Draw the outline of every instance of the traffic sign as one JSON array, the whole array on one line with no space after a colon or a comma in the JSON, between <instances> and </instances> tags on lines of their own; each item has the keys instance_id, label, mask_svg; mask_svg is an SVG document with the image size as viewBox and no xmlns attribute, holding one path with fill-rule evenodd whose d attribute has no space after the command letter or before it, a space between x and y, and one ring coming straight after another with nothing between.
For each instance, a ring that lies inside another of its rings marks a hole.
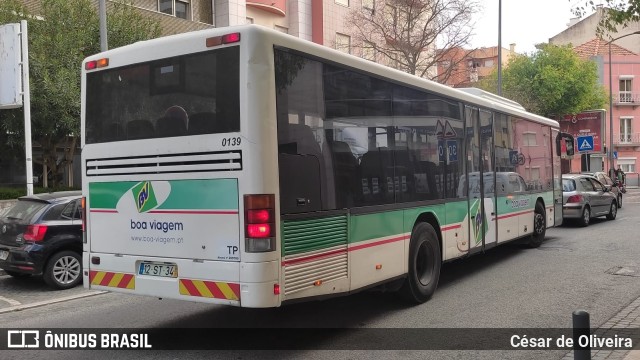
<instances>
[{"instance_id":1,"label":"traffic sign","mask_svg":"<svg viewBox=\"0 0 640 360\"><path fill-rule=\"evenodd\" d=\"M617 151L613 151L613 157L614 159L618 159L618 153Z\"/></svg>"},{"instance_id":2,"label":"traffic sign","mask_svg":"<svg viewBox=\"0 0 640 360\"><path fill-rule=\"evenodd\" d=\"M445 162L446 157L445 156L445 143L446 145L445 141L441 140L439 140L438 143L438 157L440 162Z\"/></svg>"},{"instance_id":3,"label":"traffic sign","mask_svg":"<svg viewBox=\"0 0 640 360\"><path fill-rule=\"evenodd\" d=\"M576 140L578 147L578 151L581 152L589 152L594 151L594 137L592 136L577 136Z\"/></svg>"},{"instance_id":4,"label":"traffic sign","mask_svg":"<svg viewBox=\"0 0 640 360\"><path fill-rule=\"evenodd\" d=\"M445 143L447 144L448 160L450 163L453 162L457 162L458 158L457 140L449 140Z\"/></svg>"}]
</instances>

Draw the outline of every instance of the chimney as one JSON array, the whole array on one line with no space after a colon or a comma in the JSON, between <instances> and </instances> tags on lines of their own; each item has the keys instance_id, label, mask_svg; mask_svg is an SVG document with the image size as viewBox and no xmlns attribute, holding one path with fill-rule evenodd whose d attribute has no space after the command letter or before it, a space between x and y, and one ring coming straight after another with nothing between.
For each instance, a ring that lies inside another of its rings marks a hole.
<instances>
[{"instance_id":1,"label":"chimney","mask_svg":"<svg viewBox=\"0 0 640 360\"><path fill-rule=\"evenodd\" d=\"M510 45L509 43L510 49L510 53L513 54L515 53L515 49L516 45L515 43L511 43Z\"/></svg>"}]
</instances>

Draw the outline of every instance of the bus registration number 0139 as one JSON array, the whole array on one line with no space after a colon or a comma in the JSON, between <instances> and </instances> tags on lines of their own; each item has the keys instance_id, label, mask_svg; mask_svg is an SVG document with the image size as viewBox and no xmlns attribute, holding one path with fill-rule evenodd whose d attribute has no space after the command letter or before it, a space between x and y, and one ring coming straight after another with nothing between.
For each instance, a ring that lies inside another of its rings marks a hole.
<instances>
[{"instance_id":1,"label":"bus registration number 0139","mask_svg":"<svg viewBox=\"0 0 640 360\"><path fill-rule=\"evenodd\" d=\"M139 275L157 276L164 277L171 277L175 278L178 274L178 270L177 265L173 264L169 264L150 262L141 262L139 268Z\"/></svg>"}]
</instances>

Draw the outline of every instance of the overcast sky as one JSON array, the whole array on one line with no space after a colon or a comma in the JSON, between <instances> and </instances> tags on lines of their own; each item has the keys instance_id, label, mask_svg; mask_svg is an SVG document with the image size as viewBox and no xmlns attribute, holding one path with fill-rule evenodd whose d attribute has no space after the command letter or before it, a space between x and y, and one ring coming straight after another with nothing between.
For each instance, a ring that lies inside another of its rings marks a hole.
<instances>
[{"instance_id":1,"label":"overcast sky","mask_svg":"<svg viewBox=\"0 0 640 360\"><path fill-rule=\"evenodd\" d=\"M576 17L571 12L572 5L584 4L584 0L502 0L502 47L508 49L511 43L516 43L516 53L532 53L535 49L534 45L538 43L547 42L550 37L554 36L564 30L572 17ZM498 46L498 8L499 0L478 0L484 9L475 16L476 26L470 47L487 47Z\"/></svg>"}]
</instances>

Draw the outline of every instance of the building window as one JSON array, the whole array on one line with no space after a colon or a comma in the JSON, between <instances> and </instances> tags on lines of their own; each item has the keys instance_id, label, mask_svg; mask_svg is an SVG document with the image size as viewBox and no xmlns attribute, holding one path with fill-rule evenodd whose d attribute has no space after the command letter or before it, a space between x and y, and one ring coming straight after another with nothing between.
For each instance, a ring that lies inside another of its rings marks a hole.
<instances>
[{"instance_id":1,"label":"building window","mask_svg":"<svg viewBox=\"0 0 640 360\"><path fill-rule=\"evenodd\" d=\"M620 167L625 173L636 172L635 164L636 160L636 158L619 158L617 161L617 165L621 166Z\"/></svg>"},{"instance_id":2,"label":"building window","mask_svg":"<svg viewBox=\"0 0 640 360\"><path fill-rule=\"evenodd\" d=\"M374 13L375 5L374 0L362 0L362 5L363 9L371 13L372 14Z\"/></svg>"},{"instance_id":3,"label":"building window","mask_svg":"<svg viewBox=\"0 0 640 360\"><path fill-rule=\"evenodd\" d=\"M376 53L375 46L374 44L370 42L364 41L363 46L362 57L367 60L374 61L375 61L376 57Z\"/></svg>"},{"instance_id":4,"label":"building window","mask_svg":"<svg viewBox=\"0 0 640 360\"><path fill-rule=\"evenodd\" d=\"M493 67L494 65L494 60L492 59L488 60L485 60L484 65L486 67Z\"/></svg>"},{"instance_id":5,"label":"building window","mask_svg":"<svg viewBox=\"0 0 640 360\"><path fill-rule=\"evenodd\" d=\"M620 120L620 142L623 143L628 143L632 142L632 122L633 118L631 117L621 117Z\"/></svg>"},{"instance_id":6,"label":"building window","mask_svg":"<svg viewBox=\"0 0 640 360\"><path fill-rule=\"evenodd\" d=\"M445 60L441 61L441 67L445 68L449 68L451 65L451 61L449 60Z\"/></svg>"},{"instance_id":7,"label":"building window","mask_svg":"<svg viewBox=\"0 0 640 360\"><path fill-rule=\"evenodd\" d=\"M628 79L620 79L619 82L619 102L624 103L632 102L632 91L631 93L632 85L632 80L627 78Z\"/></svg>"},{"instance_id":8,"label":"building window","mask_svg":"<svg viewBox=\"0 0 640 360\"><path fill-rule=\"evenodd\" d=\"M524 133L523 134L523 138L524 146L537 146L537 135L536 133L526 132Z\"/></svg>"},{"instance_id":9,"label":"building window","mask_svg":"<svg viewBox=\"0 0 640 360\"><path fill-rule=\"evenodd\" d=\"M158 11L166 14L174 16L179 18L188 19L190 16L189 5L190 5L188 1L178 0L158 0Z\"/></svg>"},{"instance_id":10,"label":"building window","mask_svg":"<svg viewBox=\"0 0 640 360\"><path fill-rule=\"evenodd\" d=\"M349 4L349 0L335 0L335 3L340 5L347 6L348 8Z\"/></svg>"},{"instance_id":11,"label":"building window","mask_svg":"<svg viewBox=\"0 0 640 360\"><path fill-rule=\"evenodd\" d=\"M247 17L246 20L246 24L252 24L254 23L254 19L253 18Z\"/></svg>"},{"instance_id":12,"label":"building window","mask_svg":"<svg viewBox=\"0 0 640 360\"><path fill-rule=\"evenodd\" d=\"M345 53L350 53L350 43L351 41L350 36L344 34L336 33L336 42L335 40L336 49Z\"/></svg>"}]
</instances>

